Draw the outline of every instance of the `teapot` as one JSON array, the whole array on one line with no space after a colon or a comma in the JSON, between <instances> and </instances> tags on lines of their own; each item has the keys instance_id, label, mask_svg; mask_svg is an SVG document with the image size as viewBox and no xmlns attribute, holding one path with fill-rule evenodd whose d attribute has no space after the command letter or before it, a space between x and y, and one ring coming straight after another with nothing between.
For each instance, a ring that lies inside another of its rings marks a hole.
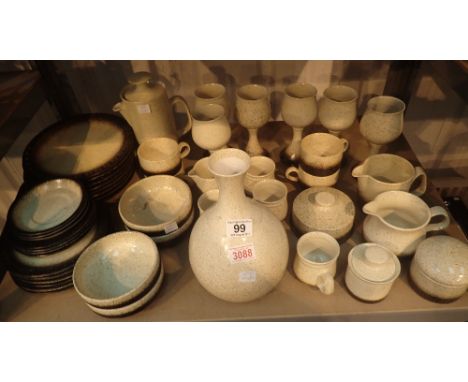
<instances>
[{"instance_id":1,"label":"teapot","mask_svg":"<svg viewBox=\"0 0 468 382\"><path fill-rule=\"evenodd\" d=\"M443 230L448 227L450 220L448 213L443 207L435 206L430 208L422 199L410 193L402 191L387 191L380 194L372 201L363 206L363 212L368 215L364 220L363 229L364 237L366 241L376 243L388 248L398 256L404 256L413 254L421 241L425 239L427 232ZM437 216L442 216L441 222L430 224L430 221Z\"/></svg>"},{"instance_id":2,"label":"teapot","mask_svg":"<svg viewBox=\"0 0 468 382\"><path fill-rule=\"evenodd\" d=\"M192 128L192 118L186 101L181 96L175 96L168 98L164 85L159 82L153 84L151 74L147 72L135 72L128 79L129 84L124 87L120 94L121 101L113 106L113 111L121 113L133 129L137 140L140 144L144 141L148 139L160 137L167 137L176 140L181 136L187 133ZM174 116L173 108L176 103L182 104L187 118L187 124L181 129L177 129Z\"/></svg>"}]
</instances>

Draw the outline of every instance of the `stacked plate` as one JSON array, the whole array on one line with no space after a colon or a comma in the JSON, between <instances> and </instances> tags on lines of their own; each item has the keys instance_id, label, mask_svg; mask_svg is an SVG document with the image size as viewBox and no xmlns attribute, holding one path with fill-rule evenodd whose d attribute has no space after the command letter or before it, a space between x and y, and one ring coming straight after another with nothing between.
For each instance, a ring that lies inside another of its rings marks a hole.
<instances>
[{"instance_id":1,"label":"stacked plate","mask_svg":"<svg viewBox=\"0 0 468 382\"><path fill-rule=\"evenodd\" d=\"M17 285L26 290L33 292L47 292L65 289L72 285L72 274L74 265L77 259L86 247L105 233L105 225L97 225L96 208L88 193L82 185L72 179L54 179L40 184L21 192L10 208L5 229L8 248L6 259L8 268L13 279Z\"/></svg>"},{"instance_id":2,"label":"stacked plate","mask_svg":"<svg viewBox=\"0 0 468 382\"><path fill-rule=\"evenodd\" d=\"M127 315L141 309L155 297L163 281L164 271L157 247L153 241L146 235L136 232L117 232L100 239L85 250L76 263L73 275L73 282L76 290L90 309L99 314L108 317L114 317Z\"/></svg>"},{"instance_id":3,"label":"stacked plate","mask_svg":"<svg viewBox=\"0 0 468 382\"><path fill-rule=\"evenodd\" d=\"M132 130L125 120L112 115L102 114L85 114L66 121L59 122L45 129L32 140L25 149L23 156L23 166L25 182L36 182L54 178L70 178L80 181L89 191L92 197L97 200L107 200L124 188L133 176L136 166L135 152L136 141Z\"/></svg>"},{"instance_id":4,"label":"stacked plate","mask_svg":"<svg viewBox=\"0 0 468 382\"><path fill-rule=\"evenodd\" d=\"M120 216L128 231L136 231L144 233L149 236L157 243L161 243L171 241L186 232L193 222L194 218L194 210L192 206L192 195L189 186L182 180L176 177L168 175L155 175L141 180L129 187L120 198L118 208Z\"/></svg>"}]
</instances>

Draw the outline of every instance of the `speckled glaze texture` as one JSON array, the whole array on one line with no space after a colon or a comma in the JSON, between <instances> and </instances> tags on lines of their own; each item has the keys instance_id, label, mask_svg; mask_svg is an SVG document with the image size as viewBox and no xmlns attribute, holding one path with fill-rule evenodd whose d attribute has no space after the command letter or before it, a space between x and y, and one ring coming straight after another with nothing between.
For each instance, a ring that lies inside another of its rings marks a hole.
<instances>
[{"instance_id":1,"label":"speckled glaze texture","mask_svg":"<svg viewBox=\"0 0 468 382\"><path fill-rule=\"evenodd\" d=\"M280 220L284 220L287 216L288 208L287 196L288 192L286 185L280 181L275 179L268 179L258 182L253 189L253 199L255 200L263 206L267 208Z\"/></svg>"},{"instance_id":2,"label":"speckled glaze texture","mask_svg":"<svg viewBox=\"0 0 468 382\"><path fill-rule=\"evenodd\" d=\"M352 228L355 215L355 208L351 199L341 191L328 187L313 187L301 192L296 198L293 203L292 219L295 227L302 233L314 231L319 231L327 233L337 239L346 235Z\"/></svg>"},{"instance_id":3,"label":"speckled glaze texture","mask_svg":"<svg viewBox=\"0 0 468 382\"><path fill-rule=\"evenodd\" d=\"M335 85L325 89L323 96L319 102L318 114L321 124L331 132L336 134L352 126L356 118L357 108L357 100L358 96L356 91L348 86L340 85Z\"/></svg>"},{"instance_id":4,"label":"speckled glaze texture","mask_svg":"<svg viewBox=\"0 0 468 382\"><path fill-rule=\"evenodd\" d=\"M223 106L216 104L205 104L203 105L199 105L198 109L193 115L192 137L195 143L200 147L206 150L213 151L225 147L231 138L231 128L225 114Z\"/></svg>"},{"instance_id":5,"label":"speckled glaze texture","mask_svg":"<svg viewBox=\"0 0 468 382\"><path fill-rule=\"evenodd\" d=\"M209 157L205 157L197 161L187 175L193 180L201 192L203 193L212 189L217 189L218 187L214 175L209 171L208 165Z\"/></svg>"},{"instance_id":6,"label":"speckled glaze texture","mask_svg":"<svg viewBox=\"0 0 468 382\"><path fill-rule=\"evenodd\" d=\"M399 156L392 154L376 154L369 157L360 165L354 168L352 172L352 176L357 178L358 190L362 199L366 201L371 201L378 195L386 191L397 190L408 192L416 179L421 178L421 183L412 193L418 196L422 195L426 191L427 183L427 178L424 170L420 167L415 167L407 160Z\"/></svg>"},{"instance_id":7,"label":"speckled glaze texture","mask_svg":"<svg viewBox=\"0 0 468 382\"><path fill-rule=\"evenodd\" d=\"M250 194L252 194L254 188L257 183L263 180L270 179L274 179L276 166L274 161L270 158L265 156L252 156L251 159L249 169L248 169L244 179L244 187L246 191Z\"/></svg>"},{"instance_id":8,"label":"speckled glaze texture","mask_svg":"<svg viewBox=\"0 0 468 382\"><path fill-rule=\"evenodd\" d=\"M425 240L418 246L410 268L410 275L416 285L424 292L434 297L442 299L454 299L459 297L465 293L468 288L468 246L459 240L445 235L431 237Z\"/></svg>"},{"instance_id":9,"label":"speckled glaze texture","mask_svg":"<svg viewBox=\"0 0 468 382\"><path fill-rule=\"evenodd\" d=\"M405 103L397 98L388 96L379 96L371 98L368 102L367 108L360 122L360 129L361 133L370 143L378 145L387 144L397 139L403 130L403 115L405 108Z\"/></svg>"},{"instance_id":10,"label":"speckled glaze texture","mask_svg":"<svg viewBox=\"0 0 468 382\"><path fill-rule=\"evenodd\" d=\"M414 253L418 244L426 237L426 232L442 230L446 228L450 222L449 216L445 209L439 206L429 208L423 200L416 196L406 192L400 191L387 191L377 196L374 201L370 202L363 206L363 212L370 216L365 217L363 225L363 234L366 241L376 243L386 247L398 256L403 256L410 255ZM443 220L439 223L429 224L431 219L436 216L442 216Z\"/></svg>"},{"instance_id":11,"label":"speckled glaze texture","mask_svg":"<svg viewBox=\"0 0 468 382\"><path fill-rule=\"evenodd\" d=\"M288 258L288 239L282 223L269 211L246 197L243 188L243 177L249 166L250 159L245 152L235 149L223 149L211 154L209 165L214 174L219 185L220 193L218 203L203 213L193 227L189 242L189 258L192 269L199 282L208 292L221 299L232 302L244 302L254 300L261 297L270 291L280 282L286 269ZM227 220L252 219L252 235L248 237L228 237L226 226ZM228 256L228 248L249 244L253 245L255 252L255 258L233 263Z\"/></svg>"}]
</instances>

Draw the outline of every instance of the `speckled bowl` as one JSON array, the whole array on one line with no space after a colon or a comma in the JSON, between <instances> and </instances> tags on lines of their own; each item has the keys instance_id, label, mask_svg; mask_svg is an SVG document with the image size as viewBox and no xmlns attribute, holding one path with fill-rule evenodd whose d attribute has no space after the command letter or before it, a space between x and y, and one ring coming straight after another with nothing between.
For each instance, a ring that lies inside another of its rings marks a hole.
<instances>
[{"instance_id":1,"label":"speckled bowl","mask_svg":"<svg viewBox=\"0 0 468 382\"><path fill-rule=\"evenodd\" d=\"M118 206L119 213L125 225L131 229L136 231L152 233L163 232L167 233L168 229L175 223L179 223L183 220L187 218L192 208L192 195L189 186L183 181L174 176L164 175L155 175L139 181L134 184L125 191L120 200Z\"/></svg>"},{"instance_id":2,"label":"speckled bowl","mask_svg":"<svg viewBox=\"0 0 468 382\"><path fill-rule=\"evenodd\" d=\"M160 266L160 258L158 250L154 242L147 236L138 232L118 232L106 236L97 241L87 248L79 258L73 272L73 281L76 291L87 303L100 308L110 308L124 305L144 292L154 280Z\"/></svg>"}]
</instances>

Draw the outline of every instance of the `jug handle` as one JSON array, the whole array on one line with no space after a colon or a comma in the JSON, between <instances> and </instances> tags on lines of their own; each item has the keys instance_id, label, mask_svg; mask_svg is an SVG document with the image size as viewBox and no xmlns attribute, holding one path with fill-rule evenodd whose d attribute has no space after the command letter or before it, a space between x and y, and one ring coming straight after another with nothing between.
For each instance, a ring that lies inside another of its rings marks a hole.
<instances>
[{"instance_id":1,"label":"jug handle","mask_svg":"<svg viewBox=\"0 0 468 382\"><path fill-rule=\"evenodd\" d=\"M412 191L411 191L414 195L419 196L423 195L425 193L427 186L427 176L423 169L421 167L417 166L416 168L415 166L415 176L412 183L414 183L416 179L420 177L421 178L420 183L420 184L417 188Z\"/></svg>"},{"instance_id":2,"label":"jug handle","mask_svg":"<svg viewBox=\"0 0 468 382\"><path fill-rule=\"evenodd\" d=\"M294 182L298 182L299 181L298 172L299 171L297 167L291 166L285 172L285 177L289 180ZM296 173L296 175L293 175L293 173Z\"/></svg>"},{"instance_id":3,"label":"jug handle","mask_svg":"<svg viewBox=\"0 0 468 382\"><path fill-rule=\"evenodd\" d=\"M180 137L186 134L192 127L192 117L188 106L185 100L185 99L180 96L172 96L169 101L171 105L172 109L176 103L180 103L182 104L184 109L187 116L187 123L179 134L179 138Z\"/></svg>"},{"instance_id":4,"label":"jug handle","mask_svg":"<svg viewBox=\"0 0 468 382\"><path fill-rule=\"evenodd\" d=\"M450 223L450 218L447 212L443 207L439 206L435 206L430 208L431 216L431 220L436 216L442 216L444 217L443 221L439 223L435 223L427 225L426 230L426 232L433 231L437 231L442 230L448 227Z\"/></svg>"},{"instance_id":5,"label":"jug handle","mask_svg":"<svg viewBox=\"0 0 468 382\"><path fill-rule=\"evenodd\" d=\"M115 112L120 112L121 108L121 102L117 102L113 107L112 110Z\"/></svg>"},{"instance_id":6,"label":"jug handle","mask_svg":"<svg viewBox=\"0 0 468 382\"><path fill-rule=\"evenodd\" d=\"M317 281L317 285L319 289L322 293L326 295L330 295L333 294L334 290L334 281L333 277L330 273L326 273L319 276L318 277Z\"/></svg>"}]
</instances>

